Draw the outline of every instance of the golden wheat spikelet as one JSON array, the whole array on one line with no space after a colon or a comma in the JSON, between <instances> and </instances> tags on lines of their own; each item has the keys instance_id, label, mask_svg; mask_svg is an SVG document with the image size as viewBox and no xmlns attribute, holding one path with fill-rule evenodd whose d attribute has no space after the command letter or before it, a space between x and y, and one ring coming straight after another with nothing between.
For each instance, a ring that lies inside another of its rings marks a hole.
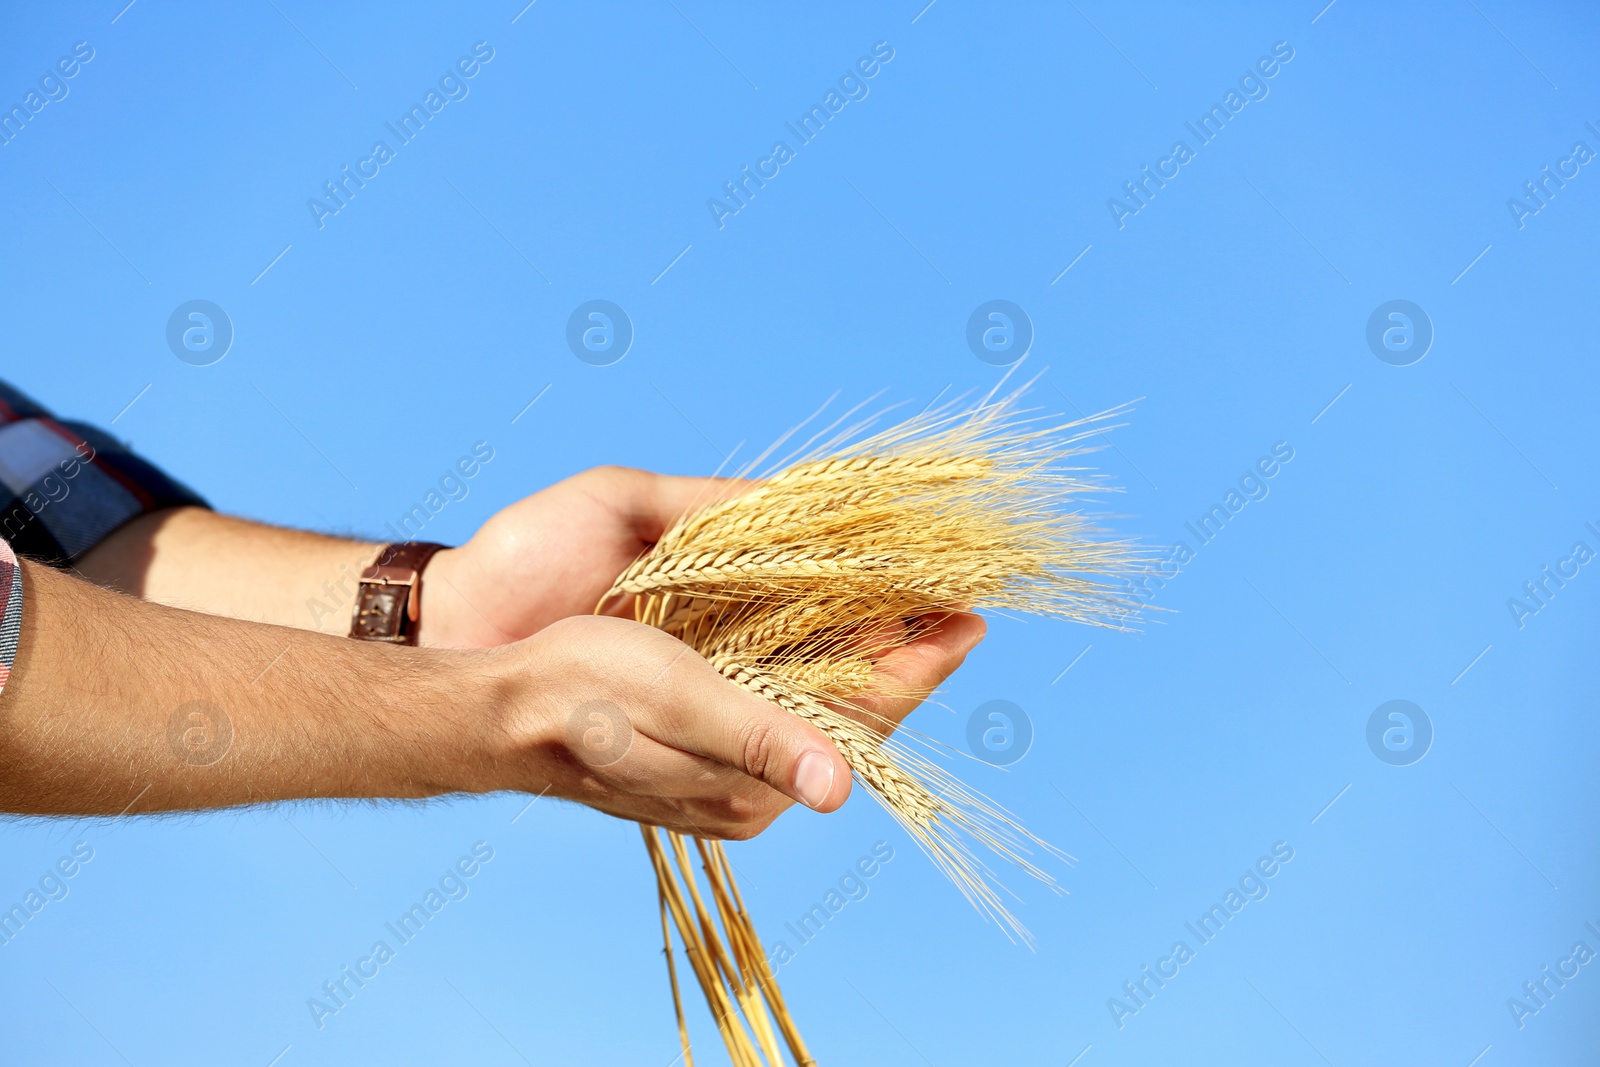
<instances>
[{"instance_id":1,"label":"golden wheat spikelet","mask_svg":"<svg viewBox=\"0 0 1600 1067\"><path fill-rule=\"evenodd\" d=\"M1055 880L1029 858L1038 850L1071 860L1023 829L1013 816L890 731L861 705L862 697L923 696L892 691L873 664L884 651L917 638L919 618L950 610L1013 610L1117 628L1129 626L1138 602L1119 590L1116 579L1140 563L1129 543L1112 540L1079 506L1105 485L1072 461L1093 449L1086 442L1124 409L1065 423L1046 422L1019 409L1020 391L1000 400L954 401L872 433L881 416L850 423L854 409L782 461L759 469L787 437L740 473L752 480L734 494L688 513L617 579L604 602L632 595L635 617L685 641L731 681L814 724L839 748L860 783L885 806L974 906L1012 935L1029 938L1001 898L1002 886L972 846L993 851L1055 890ZM717 843L698 846L730 947L725 948L698 891L681 838L668 834L676 868L653 830L646 829L662 896L663 930L672 915L735 1063L778 1062L767 1004L797 1063L809 1060L765 963L755 933ZM675 972L671 971L685 1056L688 1046Z\"/></svg>"},{"instance_id":2,"label":"golden wheat spikelet","mask_svg":"<svg viewBox=\"0 0 1600 1067\"><path fill-rule=\"evenodd\" d=\"M1083 442L1119 411L1063 424L1044 423L1019 410L1016 395L967 407L953 402L872 434L870 420L820 433L799 455L736 495L689 514L616 580L609 596L635 596L635 616L684 640L735 682L812 722L834 740L858 777L978 908L1013 933L1027 936L1002 901L997 880L966 844L975 840L1054 887L1054 881L1026 858L1040 843L1005 811L908 746L886 736L852 698L884 694L874 687L872 657L884 649L862 645L861 634L949 608L1018 610L1101 625L1125 626L1135 605L1110 582L1133 561L1128 545L1110 540L1077 506L1083 496L1104 487L1069 461L1090 450Z\"/></svg>"}]
</instances>

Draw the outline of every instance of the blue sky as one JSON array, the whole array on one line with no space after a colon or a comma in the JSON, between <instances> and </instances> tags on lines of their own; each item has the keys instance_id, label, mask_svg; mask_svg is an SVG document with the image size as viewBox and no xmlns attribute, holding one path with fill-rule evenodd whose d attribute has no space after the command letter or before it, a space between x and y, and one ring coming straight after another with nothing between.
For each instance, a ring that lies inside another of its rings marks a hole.
<instances>
[{"instance_id":1,"label":"blue sky","mask_svg":"<svg viewBox=\"0 0 1600 1067\"><path fill-rule=\"evenodd\" d=\"M781 972L790 1004L822 1063L1585 1063L1600 1036L1600 970L1573 947L1600 950L1595 631L1600 622L1600 532L1593 424L1600 127L1593 8L1474 0L1405 9L1358 0L1248 6L912 3L761 13L695 0L619 5L472 3L406 10L262 0L217 10L115 0L3 16L0 103L24 107L0 150L6 378L57 409L111 428L230 513L377 538L480 441L494 458L430 523L429 537L456 542L519 496L597 463L709 474L739 444L756 451L830 397L912 402L991 386L1006 369L968 347L968 318L987 301L1007 300L1025 315L1038 405L1069 415L1139 401L1095 462L1117 485L1115 528L1185 560L1161 576L1158 617L1137 636L1007 618L913 726L962 749L977 709L1008 700L1028 718L1032 747L1002 769L966 762L963 773L1076 858L1058 898L1008 874L1039 947L1029 953L984 923L865 796L830 817L798 812L731 852L764 938L776 939L880 842L894 855ZM0 1017L17 1060L44 1063L660 1063L677 1055L651 880L636 828L576 807L508 796L413 805L307 805L203 816L0 824L0 902L10 904L67 860L53 899L0 952ZM466 856L446 906L321 1028L306 1005ZM197 299L219 307L234 336L219 360L168 345L168 320ZM620 308L632 337L621 359L568 345L569 319L592 300ZM1238 909L1209 941L1188 929L1244 880ZM808 141L794 128L833 91L837 109ZM1205 544L1189 528L1217 504L1230 516ZM703 1059L722 1055L703 1011L692 1020ZM435 92L422 132L390 130Z\"/></svg>"}]
</instances>

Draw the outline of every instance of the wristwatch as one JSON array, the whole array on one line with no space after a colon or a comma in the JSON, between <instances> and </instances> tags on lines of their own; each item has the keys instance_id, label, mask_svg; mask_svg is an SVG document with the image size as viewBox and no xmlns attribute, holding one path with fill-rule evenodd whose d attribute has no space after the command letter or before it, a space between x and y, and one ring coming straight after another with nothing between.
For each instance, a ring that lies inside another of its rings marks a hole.
<instances>
[{"instance_id":1,"label":"wristwatch","mask_svg":"<svg viewBox=\"0 0 1600 1067\"><path fill-rule=\"evenodd\" d=\"M433 555L448 546L427 542L405 542L386 545L379 553L376 562L364 570L360 577L349 636L356 639L415 645L420 624L421 582L422 572Z\"/></svg>"}]
</instances>

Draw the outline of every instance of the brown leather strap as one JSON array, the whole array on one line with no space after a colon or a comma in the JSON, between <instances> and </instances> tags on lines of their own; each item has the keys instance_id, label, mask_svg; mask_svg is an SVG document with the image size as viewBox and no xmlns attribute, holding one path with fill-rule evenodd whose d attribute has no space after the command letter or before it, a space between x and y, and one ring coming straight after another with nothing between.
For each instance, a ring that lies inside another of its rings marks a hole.
<instances>
[{"instance_id":1,"label":"brown leather strap","mask_svg":"<svg viewBox=\"0 0 1600 1067\"><path fill-rule=\"evenodd\" d=\"M387 545L381 550L375 563L364 570L360 577L349 636L356 639L415 645L420 622L421 580L422 572L433 555L448 546L427 542L406 542Z\"/></svg>"}]
</instances>

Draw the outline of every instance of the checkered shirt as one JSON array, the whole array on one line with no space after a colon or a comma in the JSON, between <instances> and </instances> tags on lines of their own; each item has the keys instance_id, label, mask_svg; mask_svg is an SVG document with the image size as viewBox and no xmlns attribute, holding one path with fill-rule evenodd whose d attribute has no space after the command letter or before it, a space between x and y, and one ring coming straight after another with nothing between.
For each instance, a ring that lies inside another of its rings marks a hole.
<instances>
[{"instance_id":1,"label":"checkered shirt","mask_svg":"<svg viewBox=\"0 0 1600 1067\"><path fill-rule=\"evenodd\" d=\"M15 554L59 567L68 566L122 525L144 513L177 506L207 506L203 499L141 458L107 434L80 422L59 420L22 393L0 381L0 537ZM4 650L7 631L18 620L8 611L0 620L0 651Z\"/></svg>"}]
</instances>

